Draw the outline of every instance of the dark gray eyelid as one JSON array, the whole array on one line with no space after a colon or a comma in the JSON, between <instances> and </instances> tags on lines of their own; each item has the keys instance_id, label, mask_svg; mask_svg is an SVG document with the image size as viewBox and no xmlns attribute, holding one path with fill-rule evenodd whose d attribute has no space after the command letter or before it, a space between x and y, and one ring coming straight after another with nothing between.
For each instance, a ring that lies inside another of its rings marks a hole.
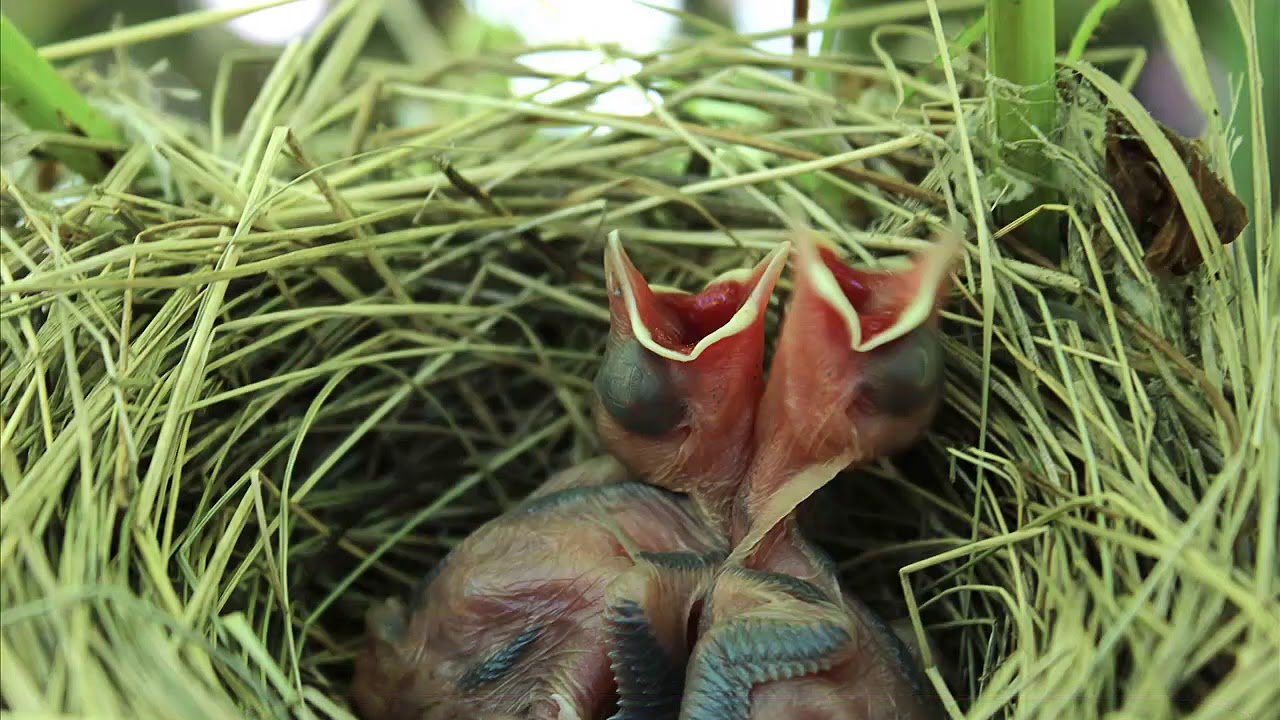
<instances>
[{"instance_id":1,"label":"dark gray eyelid","mask_svg":"<svg viewBox=\"0 0 1280 720\"><path fill-rule=\"evenodd\" d=\"M944 366L941 337L937 329L930 326L923 326L876 350L863 392L867 402L879 413L900 417L916 412L934 402L941 394L945 383Z\"/></svg>"},{"instance_id":2,"label":"dark gray eyelid","mask_svg":"<svg viewBox=\"0 0 1280 720\"><path fill-rule=\"evenodd\" d=\"M648 351L633 337L607 349L593 384L594 391L606 412L627 431L641 436L654 437L668 433L675 428L684 417L686 410L684 400L679 396L663 361Z\"/></svg>"}]
</instances>

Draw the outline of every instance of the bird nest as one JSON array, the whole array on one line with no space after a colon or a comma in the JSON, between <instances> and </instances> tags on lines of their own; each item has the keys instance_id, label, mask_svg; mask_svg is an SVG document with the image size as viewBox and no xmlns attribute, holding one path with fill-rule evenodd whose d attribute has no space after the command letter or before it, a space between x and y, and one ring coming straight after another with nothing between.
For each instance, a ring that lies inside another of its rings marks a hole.
<instances>
[{"instance_id":1,"label":"bird nest","mask_svg":"<svg viewBox=\"0 0 1280 720\"><path fill-rule=\"evenodd\" d=\"M540 75L521 62L533 48L458 57L426 69L361 56L372 21L351 1L315 35L282 51L237 132L168 112L137 67L68 66L87 95L119 119L128 137L102 182L45 184L42 163L6 156L0 236L0 359L3 363L2 696L8 709L140 718L351 717L346 693L367 607L407 592L450 547L560 469L599 452L587 401L608 325L601 260L606 233L615 230L651 281L686 289L753 262L785 239L797 214L854 260L869 263L925 246L932 231L959 221L969 239L944 308L946 400L928 436L904 454L846 472L825 489L804 520L838 562L847 588L888 619L907 619L927 641L927 674L955 715L1020 717L1262 717L1277 701L1272 670L1280 640L1276 547L1280 466L1271 249L1277 233L1264 219L1238 242L1205 179L1224 156L1213 142L1203 152L1162 131L1105 69L1118 53L1060 66L1058 132L1030 143L1053 158L1053 177L1029 177L1006 165L983 99L997 90L975 57L912 65L763 55L742 37L715 33L652 56L585 47L639 69L604 80L556 77L560 100L511 96L505 79ZM651 102L642 116L608 115L592 102L622 87ZM1055 202L1017 218L1004 208L1045 190ZM815 72L833 78L838 97L812 83ZM112 47L111 34L77 49Z\"/></svg>"}]
</instances>

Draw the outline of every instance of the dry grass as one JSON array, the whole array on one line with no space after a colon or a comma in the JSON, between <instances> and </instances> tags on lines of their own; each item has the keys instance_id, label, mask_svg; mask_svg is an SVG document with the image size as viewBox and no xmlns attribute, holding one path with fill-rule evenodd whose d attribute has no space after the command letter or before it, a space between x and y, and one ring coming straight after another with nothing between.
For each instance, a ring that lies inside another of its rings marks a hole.
<instances>
[{"instance_id":1,"label":"dry grass","mask_svg":"<svg viewBox=\"0 0 1280 720\"><path fill-rule=\"evenodd\" d=\"M801 211L857 258L909 250L955 214L969 219L971 244L948 310L948 403L931 436L911 453L850 475L826 490L836 511L813 518L846 569L850 587L890 616L908 613L934 642L931 674L958 717L1265 718L1280 702L1274 673L1280 638L1276 543L1280 477L1276 242L1265 153L1256 154L1253 243L1220 248L1185 168L1122 83L1083 62L1063 66L1064 133L1049 140L1065 204L1042 209L1066 218L1064 266L1038 266L1014 227L991 227L985 210L1028 189L1009 172L978 172L991 157L981 57L945 63L870 65L760 55L725 33L638 60L643 69L617 82L586 82L574 97L548 104L479 89L522 70L518 52L459 58L425 69L360 59L380 4L347 0L315 36L285 49L238 133L172 116L121 74L72 68L94 99L126 120L127 152L102 184L37 191L29 162L5 161L0 236L0 474L4 478L0 540L0 690L9 716L346 718L344 688L367 602L406 589L447 547L558 468L596 451L585 398L606 327L600 261L604 233L617 227L637 264L663 284L692 287L785 239L784 208ZM1118 201L1101 178L1101 108L1121 111L1153 148L1208 258L1205 270L1178 281L1151 277ZM842 27L901 21L942 45L936 13L981 4L938 0L845 14ZM588 109L593 97L623 84L662 93L648 117L616 117ZM771 70L801 66L863 84L857 102L844 102ZM60 48L60 57L147 39L175 25ZM1099 49L1083 56L1122 70L1142 57ZM1214 167L1226 168L1227 136L1208 146ZM1164 24L1176 33L1184 6L1169 2ZM1244 91L1261 91L1257 69Z\"/></svg>"}]
</instances>

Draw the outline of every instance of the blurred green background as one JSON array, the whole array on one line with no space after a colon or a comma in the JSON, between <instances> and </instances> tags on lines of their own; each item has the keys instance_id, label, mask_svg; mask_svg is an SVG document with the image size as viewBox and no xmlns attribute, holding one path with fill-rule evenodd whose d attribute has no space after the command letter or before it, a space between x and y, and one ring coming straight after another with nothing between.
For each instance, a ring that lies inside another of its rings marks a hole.
<instances>
[{"instance_id":1,"label":"blurred green background","mask_svg":"<svg viewBox=\"0 0 1280 720\"><path fill-rule=\"evenodd\" d=\"M395 38L380 23L370 47L389 59L426 63L446 51L478 52L483 47L516 42L518 33L533 42L572 39L576 32L590 32L600 42L621 42L642 51L659 47L676 32L694 30L659 12L625 0L387 0L387 11L428 18L435 31L408 39L417 57L402 58L406 37ZM166 62L156 79L162 87L196 91L170 95L171 109L206 119L208 96L220 62L228 53L261 54L261 62L245 61L235 65L224 121L234 128L270 67L271 46L303 32L330 0L303 0L286 10L269 11L225 25L176 38L131 47L130 59L143 68ZM254 0L0 0L0 9L38 46L107 30L115 24L134 24L193 10L249 5ZM1176 71L1160 45L1152 4L1162 0L1124 0L1108 14L1092 45L1144 46L1151 55L1135 92L1158 119L1187 136L1197 136L1204 125L1182 88ZM1240 196L1250 197L1252 181L1242 162L1250 153L1247 125L1247 95L1240 86L1246 57L1229 0L1190 0L1224 110L1229 113L1238 97L1232 125L1243 144L1237 149L1235 178ZM654 4L680 9L741 29L758 30L788 26L792 10L789 0L650 0ZM1270 81L1266 87L1272 167L1280 167L1278 128L1280 121L1280 0L1255 0L1262 66ZM1057 0L1058 48L1064 51L1083 16L1098 0ZM810 19L825 17L829 0L810 0ZM886 4L883 0L845 0L846 9ZM851 37L841 44L854 50L867 47L867 37ZM575 30L571 19L583 20Z\"/></svg>"}]
</instances>

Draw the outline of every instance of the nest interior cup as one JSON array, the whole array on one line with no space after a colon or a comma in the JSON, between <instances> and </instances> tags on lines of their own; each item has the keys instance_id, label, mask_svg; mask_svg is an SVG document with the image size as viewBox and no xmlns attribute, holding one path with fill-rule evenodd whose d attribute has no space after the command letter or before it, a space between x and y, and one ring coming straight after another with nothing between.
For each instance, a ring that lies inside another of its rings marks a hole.
<instances>
[{"instance_id":1,"label":"nest interior cup","mask_svg":"<svg viewBox=\"0 0 1280 720\"><path fill-rule=\"evenodd\" d=\"M1020 173L995 134L983 59L962 48L946 67L843 57L835 77L810 57L751 53L736 35L695 33L656 55L593 47L636 72L578 79L573 97L517 97L512 81L541 74L518 45L464 46L477 26L447 25L439 62L423 66L388 3L340 2L308 38L267 53L229 52L200 113L173 102L163 69L144 62L143 41L171 36L205 53L202 15L41 49L76 93L119 131L106 140L82 125L36 128L7 109L0 200L0 622L4 706L15 713L151 718L355 717L349 689L369 610L394 597L409 606L444 557L482 524L513 509L551 475L600 455L591 398L608 342L610 292L600 260L613 230L654 287L696 287L754 264L792 238L798 214L849 267L889 268L959 221L965 248L944 280L946 306L916 358L880 368L883 376L942 391L936 417L921 440L835 478L799 509L806 534L830 556L841 583L922 657L928 683L948 707L986 717L1265 717L1279 702L1272 677L1280 636L1275 502L1280 475L1275 370L1275 219L1261 198L1270 169L1265 149L1239 153L1255 186L1219 175L1232 165L1227 132L1192 144L1153 121L1108 62L1058 65L1053 173ZM840 27L913 24L931 38L930 3L895 3L880 11L850 9ZM1043 214L1062 255L1052 259L1011 208L1034 191L1055 193ZM680 412L655 384L630 388L657 399L632 426L657 434ZM655 99L639 117L600 111L597 96L622 89ZM58 157L56 143L91 151L110 171L88 182ZM762 316L767 337L776 336L795 285L785 272ZM949 23L971 24L980 3L937 3ZM877 33L891 53L911 53L911 39ZM1177 259L1177 275L1150 261L1152 249ZM909 397L882 396L882 408L913 411ZM398 613L384 612L380 632L396 635ZM1245 91L1263 86L1256 62Z\"/></svg>"}]
</instances>

